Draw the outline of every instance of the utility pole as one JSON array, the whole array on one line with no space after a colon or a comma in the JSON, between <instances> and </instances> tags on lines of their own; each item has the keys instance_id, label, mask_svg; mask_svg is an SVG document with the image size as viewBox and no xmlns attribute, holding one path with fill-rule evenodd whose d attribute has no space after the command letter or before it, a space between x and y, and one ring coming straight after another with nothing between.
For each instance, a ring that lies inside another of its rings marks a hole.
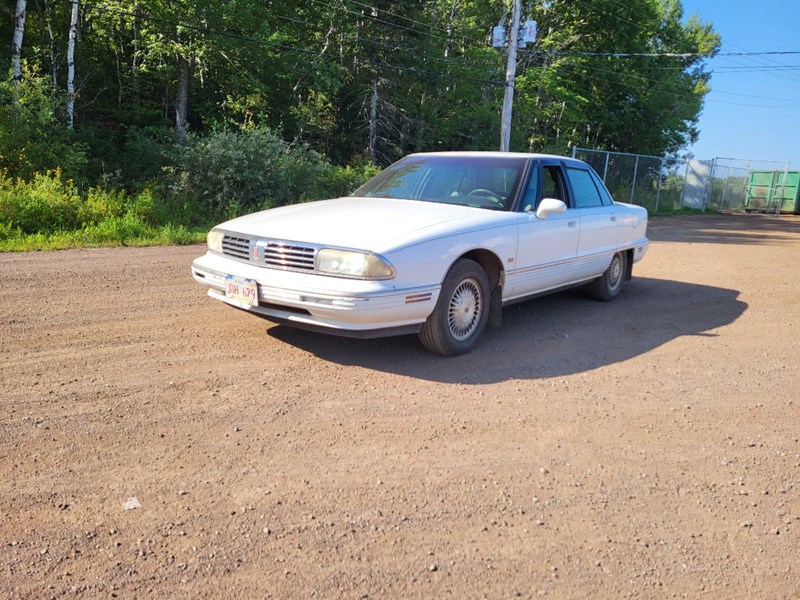
<instances>
[{"instance_id":1,"label":"utility pole","mask_svg":"<svg viewBox=\"0 0 800 600\"><path fill-rule=\"evenodd\" d=\"M511 27L508 46L508 56L504 89L504 99L501 120L501 139L500 150L508 153L510 144L511 126L512 112L515 82L519 28L521 13L521 0L514 0Z\"/></svg>"}]
</instances>

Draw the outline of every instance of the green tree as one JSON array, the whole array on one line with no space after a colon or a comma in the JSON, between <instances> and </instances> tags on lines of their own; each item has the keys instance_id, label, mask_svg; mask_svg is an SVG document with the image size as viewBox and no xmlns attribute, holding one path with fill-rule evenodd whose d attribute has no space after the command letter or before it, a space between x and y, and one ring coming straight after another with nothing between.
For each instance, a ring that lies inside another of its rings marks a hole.
<instances>
[{"instance_id":1,"label":"green tree","mask_svg":"<svg viewBox=\"0 0 800 600\"><path fill-rule=\"evenodd\" d=\"M517 139L517 144L535 148L552 148L564 153L572 144L651 154L672 154L693 141L697 137L696 123L708 85L709 74L703 69L703 55L712 55L719 49L720 39L709 24L702 24L694 16L684 23L679 0L633 0L623 3L606 0L588 0L579 4L558 0L538 12L541 38L525 64L518 82L525 101L516 121L518 128L527 133L528 140ZM653 56L602 56L612 54L693 54L685 57Z\"/></svg>"},{"instance_id":2,"label":"green tree","mask_svg":"<svg viewBox=\"0 0 800 600\"><path fill-rule=\"evenodd\" d=\"M48 78L40 75L36 70L28 67L23 62L20 81L15 81L13 73L0 83L0 171L6 171L9 176L30 179L35 173L60 168L67 176L78 177L87 160L83 148L71 141L67 130L56 117L54 106L57 101Z\"/></svg>"},{"instance_id":3,"label":"green tree","mask_svg":"<svg viewBox=\"0 0 800 600\"><path fill-rule=\"evenodd\" d=\"M66 123L67 76L64 64L68 42L71 3L52 0L29 0L23 50L27 61L49 74L47 87L36 74L46 113L33 109L19 128L4 116L4 161L20 173L66 164L86 148L88 178L134 187L153 179L165 181L180 157L175 141L246 128L277 130L290 146L307 146L343 166L369 160L382 166L408 151L498 148L505 54L489 46L491 28L507 13L506 5L489 0L309 0L305 2L263 2L259 0L106 0L102 3L81 3L76 61L75 128L71 139L57 126ZM539 40L520 54L511 149L566 152L575 145L657 154L678 152L697 136L697 118L710 83L702 61L719 48L719 38L710 25L684 18L679 0L556 0L526 6L526 14L539 22ZM29 126L31 140L46 139L44 131L77 155L26 149L23 138ZM13 39L15 3L1 7L0 38ZM687 53L686 57L647 56L615 57L608 53L654 54ZM11 68L11 47L0 46L0 58ZM14 104L4 96L2 111Z\"/></svg>"}]
</instances>

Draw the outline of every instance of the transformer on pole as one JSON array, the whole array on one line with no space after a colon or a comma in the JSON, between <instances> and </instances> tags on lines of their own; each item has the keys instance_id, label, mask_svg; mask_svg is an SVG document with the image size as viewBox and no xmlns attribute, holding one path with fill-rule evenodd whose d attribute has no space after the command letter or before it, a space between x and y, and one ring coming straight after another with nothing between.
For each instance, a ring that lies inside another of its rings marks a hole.
<instances>
[{"instance_id":1,"label":"transformer on pole","mask_svg":"<svg viewBox=\"0 0 800 600\"><path fill-rule=\"evenodd\" d=\"M516 69L517 53L518 47L525 48L527 43L534 43L536 38L536 22L529 18L525 22L520 32L521 8L521 0L514 0L510 31L508 37L508 52L504 90L504 99L501 117L501 136L500 151L509 152ZM492 29L492 47L500 49L505 46L506 32L503 20Z\"/></svg>"}]
</instances>

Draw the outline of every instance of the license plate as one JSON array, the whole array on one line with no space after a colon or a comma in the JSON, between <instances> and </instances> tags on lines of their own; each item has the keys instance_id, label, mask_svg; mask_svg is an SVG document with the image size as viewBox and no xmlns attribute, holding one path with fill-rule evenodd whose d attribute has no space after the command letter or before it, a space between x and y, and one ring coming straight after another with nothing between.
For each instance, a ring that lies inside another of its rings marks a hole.
<instances>
[{"instance_id":1,"label":"license plate","mask_svg":"<svg viewBox=\"0 0 800 600\"><path fill-rule=\"evenodd\" d=\"M258 288L257 283L253 280L227 275L225 281L225 296L234 303L245 308L258 305Z\"/></svg>"}]
</instances>

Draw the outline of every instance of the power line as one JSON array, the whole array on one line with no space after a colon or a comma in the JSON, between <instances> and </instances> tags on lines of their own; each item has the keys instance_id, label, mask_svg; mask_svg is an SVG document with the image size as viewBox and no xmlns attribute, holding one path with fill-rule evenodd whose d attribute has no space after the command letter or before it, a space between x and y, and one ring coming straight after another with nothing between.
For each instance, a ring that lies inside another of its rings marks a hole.
<instances>
[{"instance_id":1,"label":"power line","mask_svg":"<svg viewBox=\"0 0 800 600\"><path fill-rule=\"evenodd\" d=\"M620 0L610 0L615 4L622 7L627 9L643 17L647 18L651 18L656 15L651 14L647 14L639 10L633 6L626 3Z\"/></svg>"},{"instance_id":2,"label":"power line","mask_svg":"<svg viewBox=\"0 0 800 600\"><path fill-rule=\"evenodd\" d=\"M747 57L773 55L800 55L800 51L765 51L763 52L731 52L709 53L692 52L678 53L622 53L600 52L556 52L557 55L578 56L615 57L619 58L640 57L656 58L660 57L673 58L710 58L736 56L742 56Z\"/></svg>"},{"instance_id":3,"label":"power line","mask_svg":"<svg viewBox=\"0 0 800 600\"><path fill-rule=\"evenodd\" d=\"M377 12L382 12L392 17L397 18L416 24L421 25L424 27L432 27L445 33L445 35L448 31L440 27L436 27L429 23L424 23L411 18L396 14L384 9L373 7L363 3L356 0L349 0L353 4L359 5L361 6Z\"/></svg>"},{"instance_id":4,"label":"power line","mask_svg":"<svg viewBox=\"0 0 800 600\"><path fill-rule=\"evenodd\" d=\"M601 8L588 3L582 0L575 0L580 4L589 9L596 12L599 12L613 19L619 19L619 17ZM621 19L637 27L640 24L626 17L622 17Z\"/></svg>"},{"instance_id":5,"label":"power line","mask_svg":"<svg viewBox=\"0 0 800 600\"><path fill-rule=\"evenodd\" d=\"M758 62L760 64L772 64L776 65L785 66L773 58L769 57L757 57L750 59L754 62ZM774 77L784 79L791 81L800 82L800 80L795 76L785 76L778 73L770 73ZM749 51L746 49L738 46L734 44L725 44L741 51ZM730 62L736 62L735 60Z\"/></svg>"},{"instance_id":6,"label":"power line","mask_svg":"<svg viewBox=\"0 0 800 600\"><path fill-rule=\"evenodd\" d=\"M797 101L797 98L782 98L768 97L730 92L723 91L721 90L713 89L708 93L712 93L728 95L750 98L766 100L780 102L793 102Z\"/></svg>"},{"instance_id":7,"label":"power line","mask_svg":"<svg viewBox=\"0 0 800 600\"><path fill-rule=\"evenodd\" d=\"M280 51L294 52L322 58L330 62L339 62L334 58L321 54L317 51L299 47L284 43L255 38L232 32L215 30L208 27L154 17L142 12L136 13L97 4L83 4L88 8L153 22L168 23L172 27L180 27L199 32L205 35L216 35L271 48ZM799 55L800 51L725 52L716 54L702 53L627 53L559 51L548 52L549 55L566 58L573 57L593 57L626 58L640 57L649 58L678 58L701 57L705 58L734 56L753 57L787 55ZM380 66L387 70L400 73L407 72L438 77L456 77L460 80L498 87L503 86L502 82L463 76L447 71L431 71L415 67L396 65L383 61ZM781 65L776 66L760 65L733 67L717 67L717 69L735 70L739 72L776 71L786 71L800 68L800 65ZM432 56L422 57L451 66L464 67L466 62ZM359 38L359 42L393 50L400 50L401 48L367 38ZM375 69L376 64L372 61L359 58L354 55L348 59L360 65ZM317 4L363 16L362 14L344 7L340 8L322 0L311 0ZM419 33L424 33L417 30L380 19L375 19L389 26ZM303 21L283 15L272 15L275 17L300 24L309 25ZM658 69L684 70L683 65L673 67L651 67ZM616 74L616 72L586 66L591 70ZM540 53L540 50L526 50L527 54ZM492 61L477 66L496 66ZM657 84L664 84L660 80L644 79ZM430 34L433 38L444 39L438 36ZM673 92L662 91L668 94Z\"/></svg>"},{"instance_id":8,"label":"power line","mask_svg":"<svg viewBox=\"0 0 800 600\"><path fill-rule=\"evenodd\" d=\"M312 50L298 47L287 44L254 38L236 33L212 29L205 26L199 26L183 22L168 22L171 27L179 27L209 35L213 35L273 48L279 51L295 52L314 56L330 62L336 62L336 59ZM470 77L444 71L430 71L417 68L390 64L384 61L380 65L388 70L398 72L408 72L439 77L458 77L459 81L468 81L488 85L494 87L503 87L503 82ZM143 19L154 22L166 23L166 19L160 19L141 12L138 14L123 10L95 4L83 4L84 7L129 17ZM353 56L348 59L362 66L374 68L378 65L374 62ZM458 65L459 63L445 59L438 59L452 65ZM362 37L361 41L385 45ZM319 0L311 0L315 2L325 4Z\"/></svg>"},{"instance_id":9,"label":"power line","mask_svg":"<svg viewBox=\"0 0 800 600\"><path fill-rule=\"evenodd\" d=\"M703 101L716 103L756 108L775 109L784 109L797 110L800 106L781 106L747 103L742 103L706 98L702 98ZM592 79L630 88L634 87L634 82L628 82L618 78L614 79L604 78L589 74L585 74L584 76ZM680 99L691 99L698 97L691 93L682 94L675 92L657 88L653 90L658 93L671 96ZM595 71L617 75L621 75L614 71L594 67L584 66L583 68L587 70ZM756 98L780 102L796 101L796 99L781 99L752 96ZM645 77L640 77L639 79L658 85L663 84L664 82ZM727 92L718 92L734 95L740 95ZM710 89L709 94L715 91Z\"/></svg>"},{"instance_id":10,"label":"power line","mask_svg":"<svg viewBox=\"0 0 800 600\"><path fill-rule=\"evenodd\" d=\"M800 65L784 65L780 66L762 65L738 65L736 66L724 66L714 67L714 71L724 70L727 71L750 72L763 72L780 71L784 70L789 71L795 71L800 68Z\"/></svg>"},{"instance_id":11,"label":"power line","mask_svg":"<svg viewBox=\"0 0 800 600\"><path fill-rule=\"evenodd\" d=\"M337 10L341 10L348 13L361 17L369 18L370 20L388 25L404 30L443 41L447 41L446 37L440 36L429 32L416 29L387 21L376 16L371 15L367 15L362 12L352 10L343 6L342 7L338 7L322 0L311 0L313 3Z\"/></svg>"},{"instance_id":12,"label":"power line","mask_svg":"<svg viewBox=\"0 0 800 600\"><path fill-rule=\"evenodd\" d=\"M778 106L758 104L744 103L732 102L721 100L710 99L707 101L722 104L756 108L763 108L771 110L796 110L800 109L800 105L790 106Z\"/></svg>"}]
</instances>

